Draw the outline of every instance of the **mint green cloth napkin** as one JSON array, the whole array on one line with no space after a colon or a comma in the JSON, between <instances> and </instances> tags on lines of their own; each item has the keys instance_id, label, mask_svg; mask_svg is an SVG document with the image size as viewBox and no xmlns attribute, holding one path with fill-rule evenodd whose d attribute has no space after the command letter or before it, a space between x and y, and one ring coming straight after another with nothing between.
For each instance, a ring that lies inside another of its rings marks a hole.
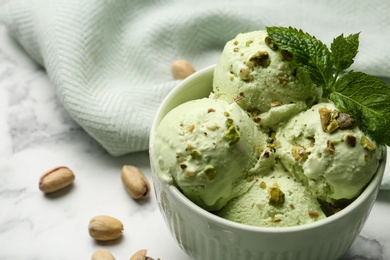
<instances>
[{"instance_id":1,"label":"mint green cloth napkin","mask_svg":"<svg viewBox=\"0 0 390 260\"><path fill-rule=\"evenodd\" d=\"M263 29L267 26L277 25L297 27L309 32L328 44L338 35L360 32L360 53L355 61L354 68L378 76L390 76L390 49L388 45L390 38L390 23L387 15L390 10L389 1L375 0L340 1L284 0L262 1L154 0L13 0L0 7L0 21L6 25L10 33L21 45L32 59L44 66L60 100L74 120L112 155L116 156L147 149L150 128L158 106L169 91L180 82L172 78L170 67L174 59L187 59L199 69L216 63L224 44L240 32ZM390 188L389 173L383 187Z\"/></svg>"}]
</instances>

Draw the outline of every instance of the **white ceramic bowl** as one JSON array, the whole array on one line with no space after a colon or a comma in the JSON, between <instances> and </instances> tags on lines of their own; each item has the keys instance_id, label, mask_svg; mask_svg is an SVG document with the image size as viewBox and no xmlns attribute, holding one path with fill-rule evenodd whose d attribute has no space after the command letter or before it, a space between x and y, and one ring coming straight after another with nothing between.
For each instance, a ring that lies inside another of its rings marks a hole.
<instances>
[{"instance_id":1,"label":"white ceramic bowl","mask_svg":"<svg viewBox=\"0 0 390 260\"><path fill-rule=\"evenodd\" d=\"M358 198L351 204L340 212L325 219L314 223L296 227L278 228L255 227L226 220L204 210L196 205L188 199L174 186L158 178L155 172L153 157L150 156L156 195L160 209L172 234L180 246L191 258L200 260L277 259L324 259L328 260L340 258L348 249L360 232L370 212L376 198L386 164L384 159L372 181ZM150 153L152 156L155 131L162 118L173 108L187 101L208 96L212 89L212 82L214 65L196 73L184 80L166 97L159 109L151 130L150 141Z\"/></svg>"}]
</instances>

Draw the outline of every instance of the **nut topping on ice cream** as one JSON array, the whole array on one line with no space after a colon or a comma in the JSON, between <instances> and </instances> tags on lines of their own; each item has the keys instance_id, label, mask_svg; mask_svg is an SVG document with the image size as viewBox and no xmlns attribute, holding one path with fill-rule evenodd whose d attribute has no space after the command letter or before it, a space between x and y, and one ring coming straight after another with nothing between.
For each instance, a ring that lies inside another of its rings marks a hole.
<instances>
[{"instance_id":1,"label":"nut topping on ice cream","mask_svg":"<svg viewBox=\"0 0 390 260\"><path fill-rule=\"evenodd\" d=\"M283 205L285 201L285 195L281 189L279 187L277 183L274 183L268 190L269 198L269 202L272 206L277 207L279 207Z\"/></svg>"},{"instance_id":2,"label":"nut topping on ice cream","mask_svg":"<svg viewBox=\"0 0 390 260\"><path fill-rule=\"evenodd\" d=\"M339 112L338 115L338 117L336 119L339 125L340 129L350 129L354 128L356 122L352 115L343 112Z\"/></svg>"},{"instance_id":3,"label":"nut topping on ice cream","mask_svg":"<svg viewBox=\"0 0 390 260\"><path fill-rule=\"evenodd\" d=\"M269 66L271 62L267 51L259 51L252 55L252 56L247 63L248 68L253 68L259 66L265 68Z\"/></svg>"}]
</instances>

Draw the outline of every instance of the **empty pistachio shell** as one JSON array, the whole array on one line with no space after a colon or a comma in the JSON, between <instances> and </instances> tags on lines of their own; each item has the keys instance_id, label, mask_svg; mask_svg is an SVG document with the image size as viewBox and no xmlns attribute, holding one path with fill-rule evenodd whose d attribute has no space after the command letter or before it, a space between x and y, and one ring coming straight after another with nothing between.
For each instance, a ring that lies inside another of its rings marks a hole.
<instances>
[{"instance_id":1,"label":"empty pistachio shell","mask_svg":"<svg viewBox=\"0 0 390 260\"><path fill-rule=\"evenodd\" d=\"M195 72L196 70L193 66L192 64L185 60L181 59L182 60L176 60L172 63L172 67L171 68L174 79L184 79Z\"/></svg>"},{"instance_id":2,"label":"empty pistachio shell","mask_svg":"<svg viewBox=\"0 0 390 260\"><path fill-rule=\"evenodd\" d=\"M122 169L121 179L126 189L130 196L134 199L141 199L148 198L150 195L150 185L148 181L140 169L134 166L128 165L124 165Z\"/></svg>"},{"instance_id":3,"label":"empty pistachio shell","mask_svg":"<svg viewBox=\"0 0 390 260\"><path fill-rule=\"evenodd\" d=\"M119 238L122 234L123 229L123 225L122 222L115 218L110 216L100 215L102 216L97 216L91 219L88 227L90 236L96 240L103 241L115 240L115 239Z\"/></svg>"},{"instance_id":4,"label":"empty pistachio shell","mask_svg":"<svg viewBox=\"0 0 390 260\"><path fill-rule=\"evenodd\" d=\"M69 185L74 181L75 177L75 176L72 171L68 168L64 166L60 166L55 168L48 171L42 175L39 181L39 188L42 192L47 193L49 193L57 191Z\"/></svg>"},{"instance_id":5,"label":"empty pistachio shell","mask_svg":"<svg viewBox=\"0 0 390 260\"><path fill-rule=\"evenodd\" d=\"M95 251L93 255L92 256L91 260L115 260L115 258L111 253L109 250L105 249L100 249L96 251Z\"/></svg>"}]
</instances>

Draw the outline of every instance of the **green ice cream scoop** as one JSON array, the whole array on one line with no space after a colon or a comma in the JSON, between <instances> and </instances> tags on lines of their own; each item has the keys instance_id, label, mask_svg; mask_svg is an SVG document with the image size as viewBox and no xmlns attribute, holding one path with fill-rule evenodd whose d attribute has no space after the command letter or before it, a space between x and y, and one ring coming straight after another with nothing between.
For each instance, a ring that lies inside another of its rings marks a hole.
<instances>
[{"instance_id":1,"label":"green ice cream scoop","mask_svg":"<svg viewBox=\"0 0 390 260\"><path fill-rule=\"evenodd\" d=\"M214 72L213 89L215 97L231 102L236 101L244 110L262 113L266 112L275 107L293 103L299 105L296 107L302 110L318 101L322 94L322 90L313 83L308 75L301 70L292 60L291 55L287 52L280 51L270 41L266 31L253 31L251 32L238 34L235 38L226 43Z\"/></svg>"},{"instance_id":2,"label":"green ice cream scoop","mask_svg":"<svg viewBox=\"0 0 390 260\"><path fill-rule=\"evenodd\" d=\"M375 173L382 157L382 146L379 146L354 125L353 120L349 115L339 112L332 103L320 103L315 105L310 109L294 117L276 133L276 141L277 145L276 152L282 163L292 174L307 184L309 189L320 199L329 202L342 199L352 199L358 195Z\"/></svg>"},{"instance_id":3,"label":"green ice cream scoop","mask_svg":"<svg viewBox=\"0 0 390 260\"><path fill-rule=\"evenodd\" d=\"M160 178L169 179L178 186L185 196L200 206L208 210L217 210L224 206L230 199L239 195L249 188L249 184L241 185L236 185L246 180L253 168L258 168L257 163L261 157L266 143L266 135L257 130L257 126L241 108L235 103L230 104L223 100L205 98L187 102L175 108L168 113L161 122L156 131L153 157L156 158L156 167Z\"/></svg>"}]
</instances>

